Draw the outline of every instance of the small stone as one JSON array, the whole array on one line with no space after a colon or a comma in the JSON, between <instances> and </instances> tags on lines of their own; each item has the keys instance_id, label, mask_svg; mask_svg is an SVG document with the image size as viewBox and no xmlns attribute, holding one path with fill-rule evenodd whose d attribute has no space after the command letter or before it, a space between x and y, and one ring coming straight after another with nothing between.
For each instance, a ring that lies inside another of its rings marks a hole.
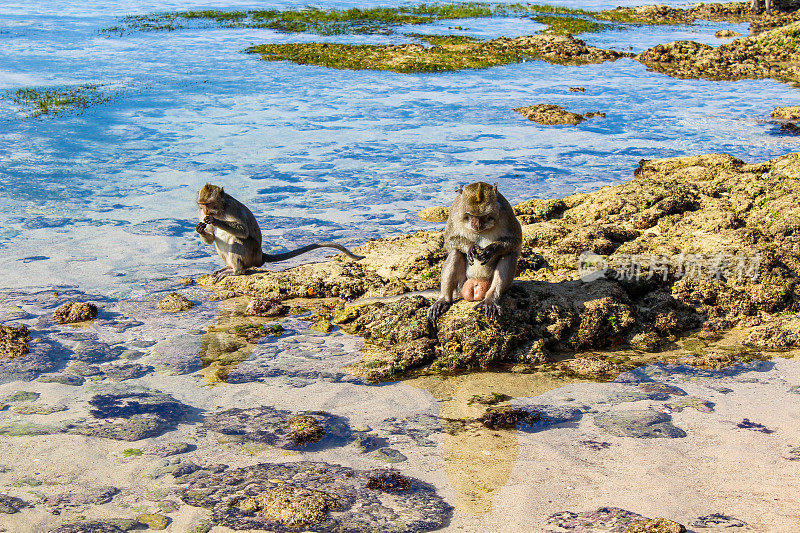
<instances>
[{"instance_id":1,"label":"small stone","mask_svg":"<svg viewBox=\"0 0 800 533\"><path fill-rule=\"evenodd\" d=\"M371 490L377 490L385 492L401 492L410 489L412 485L411 479L404 476L397 472L382 472L369 477L366 487Z\"/></svg>"},{"instance_id":2,"label":"small stone","mask_svg":"<svg viewBox=\"0 0 800 533\"><path fill-rule=\"evenodd\" d=\"M182 312L192 308L195 304L182 295L177 293L172 293L162 298L158 303L158 308L163 312L173 313Z\"/></svg>"},{"instance_id":3,"label":"small stone","mask_svg":"<svg viewBox=\"0 0 800 533\"><path fill-rule=\"evenodd\" d=\"M538 104L530 106L517 108L513 110L521 114L527 119L543 125L576 125L586 120L583 115L568 111L557 105L549 104Z\"/></svg>"},{"instance_id":4,"label":"small stone","mask_svg":"<svg viewBox=\"0 0 800 533\"><path fill-rule=\"evenodd\" d=\"M580 92L582 93L586 91L587 90L583 87L571 87L569 88L570 92Z\"/></svg>"},{"instance_id":5,"label":"small stone","mask_svg":"<svg viewBox=\"0 0 800 533\"><path fill-rule=\"evenodd\" d=\"M715 33L715 37L723 39L738 37L742 35L741 33L728 29L719 30Z\"/></svg>"},{"instance_id":6,"label":"small stone","mask_svg":"<svg viewBox=\"0 0 800 533\"><path fill-rule=\"evenodd\" d=\"M293 441L295 446L303 446L307 444L318 442L325 435L325 431L322 425L314 417L306 415L298 415L288 420L287 424L289 431L289 438Z\"/></svg>"},{"instance_id":7,"label":"small stone","mask_svg":"<svg viewBox=\"0 0 800 533\"><path fill-rule=\"evenodd\" d=\"M467 403L469 405L475 404L490 405L494 405L511 400L512 397L501 393L493 392L492 393L483 395L473 395Z\"/></svg>"},{"instance_id":8,"label":"small stone","mask_svg":"<svg viewBox=\"0 0 800 533\"><path fill-rule=\"evenodd\" d=\"M249 315L267 317L279 316L285 313L288 309L287 305L282 304L280 300L276 298L260 297L255 297L249 303L246 312Z\"/></svg>"},{"instance_id":9,"label":"small stone","mask_svg":"<svg viewBox=\"0 0 800 533\"><path fill-rule=\"evenodd\" d=\"M162 515L157 513L144 513L137 516L137 521L146 524L150 529L157 530L163 530L167 528L171 521L168 517Z\"/></svg>"},{"instance_id":10,"label":"small stone","mask_svg":"<svg viewBox=\"0 0 800 533\"><path fill-rule=\"evenodd\" d=\"M53 318L58 324L65 324L81 322L96 319L98 312L97 306L91 303L83 302L66 303L59 307L55 312Z\"/></svg>"},{"instance_id":11,"label":"small stone","mask_svg":"<svg viewBox=\"0 0 800 533\"><path fill-rule=\"evenodd\" d=\"M386 447L382 447L370 454L372 458L383 462L392 464L406 461L407 457L399 451L392 448Z\"/></svg>"}]
</instances>

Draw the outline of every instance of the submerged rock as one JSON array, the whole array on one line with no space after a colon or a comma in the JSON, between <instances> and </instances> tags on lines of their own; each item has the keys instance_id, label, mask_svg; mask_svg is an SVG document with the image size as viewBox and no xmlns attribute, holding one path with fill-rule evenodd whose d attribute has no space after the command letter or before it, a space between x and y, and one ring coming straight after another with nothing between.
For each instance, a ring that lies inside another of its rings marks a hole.
<instances>
[{"instance_id":1,"label":"submerged rock","mask_svg":"<svg viewBox=\"0 0 800 533\"><path fill-rule=\"evenodd\" d=\"M195 306L195 304L179 293L170 293L170 294L161 299L157 304L159 309L163 312L176 313L185 311Z\"/></svg>"},{"instance_id":2,"label":"submerged rock","mask_svg":"<svg viewBox=\"0 0 800 533\"><path fill-rule=\"evenodd\" d=\"M178 375L196 372L202 368L202 363L200 356L202 349L203 336L198 334L191 334L187 333L169 338L154 345L151 349L151 353L147 360L154 366L157 371L167 374Z\"/></svg>"},{"instance_id":3,"label":"submerged rock","mask_svg":"<svg viewBox=\"0 0 800 533\"><path fill-rule=\"evenodd\" d=\"M144 450L144 454L154 455L158 457L167 457L175 455L187 453L195 449L195 446L184 442L175 442L173 443L158 444L149 447Z\"/></svg>"},{"instance_id":4,"label":"submerged rock","mask_svg":"<svg viewBox=\"0 0 800 533\"><path fill-rule=\"evenodd\" d=\"M578 513L565 511L553 514L548 519L548 524L559 527L566 531L577 533L592 531L601 531L611 533L685 533L685 527L678 523L662 518L650 519L639 514L616 507L602 507L594 511Z\"/></svg>"},{"instance_id":5,"label":"submerged rock","mask_svg":"<svg viewBox=\"0 0 800 533\"><path fill-rule=\"evenodd\" d=\"M16 513L22 509L30 506L30 504L22 499L7 495L3 494L0 494L0 513L11 514Z\"/></svg>"},{"instance_id":6,"label":"submerged rock","mask_svg":"<svg viewBox=\"0 0 800 533\"><path fill-rule=\"evenodd\" d=\"M650 519L637 521L633 523L626 529L625 533L686 533L686 528L682 524L663 518L658 518L654 519Z\"/></svg>"},{"instance_id":7,"label":"submerged rock","mask_svg":"<svg viewBox=\"0 0 800 533\"><path fill-rule=\"evenodd\" d=\"M577 420L581 418L582 414L581 410L576 408L538 405L524 405L526 406L503 407L490 407L479 420L485 427L495 430L502 429L541 430L558 424Z\"/></svg>"},{"instance_id":8,"label":"submerged rock","mask_svg":"<svg viewBox=\"0 0 800 533\"><path fill-rule=\"evenodd\" d=\"M205 428L228 435L237 435L249 440L288 449L301 448L313 444L324 446L345 444L350 438L351 432L347 419L321 411L306 412L295 415L289 411L281 410L268 406L263 406L246 409L232 408L207 417L203 423Z\"/></svg>"},{"instance_id":9,"label":"submerged rock","mask_svg":"<svg viewBox=\"0 0 800 533\"><path fill-rule=\"evenodd\" d=\"M95 319L98 313L98 309L96 305L88 302L70 302L62 305L55 312L53 318L58 324L66 324L86 321Z\"/></svg>"},{"instance_id":10,"label":"submerged rock","mask_svg":"<svg viewBox=\"0 0 800 533\"><path fill-rule=\"evenodd\" d=\"M743 36L738 32L728 29L722 29L724 30L719 30L714 34L716 38L726 39Z\"/></svg>"},{"instance_id":11,"label":"submerged rock","mask_svg":"<svg viewBox=\"0 0 800 533\"><path fill-rule=\"evenodd\" d=\"M282 304L280 300L276 298L256 297L251 300L248 305L246 311L248 315L267 317L279 316L286 313L288 310L288 306Z\"/></svg>"},{"instance_id":12,"label":"submerged rock","mask_svg":"<svg viewBox=\"0 0 800 533\"><path fill-rule=\"evenodd\" d=\"M178 423L188 411L188 407L167 394L152 390L152 392L132 392L95 395L89 400L91 419L73 424L68 428L68 432L126 441L133 441L160 435L176 427Z\"/></svg>"},{"instance_id":13,"label":"submerged rock","mask_svg":"<svg viewBox=\"0 0 800 533\"><path fill-rule=\"evenodd\" d=\"M597 426L616 436L642 438L681 438L686 436L685 431L673 425L669 415L651 410L626 410L603 413L595 416L594 421Z\"/></svg>"},{"instance_id":14,"label":"submerged rock","mask_svg":"<svg viewBox=\"0 0 800 533\"><path fill-rule=\"evenodd\" d=\"M52 533L124 533L125 530L110 522L106 521L85 521L68 524L65 524L53 530Z\"/></svg>"},{"instance_id":15,"label":"submerged rock","mask_svg":"<svg viewBox=\"0 0 800 533\"><path fill-rule=\"evenodd\" d=\"M557 105L549 104L539 104L535 105L522 107L513 110L523 115L527 119L543 125L576 125L584 121L588 118L598 116L605 117L605 113L595 112L580 114L568 111Z\"/></svg>"},{"instance_id":16,"label":"submerged rock","mask_svg":"<svg viewBox=\"0 0 800 533\"><path fill-rule=\"evenodd\" d=\"M332 531L358 533L362 531L386 532L429 531L437 529L448 523L453 509L439 497L432 486L415 479L378 472L372 473L320 462L304 462L284 464L264 463L248 467L218 471L200 470L192 475L188 485L180 495L185 504L211 509L213 523L237 530L250 529L281 532L305 530L310 531ZM392 498L382 498L381 493L392 493Z\"/></svg>"}]
</instances>

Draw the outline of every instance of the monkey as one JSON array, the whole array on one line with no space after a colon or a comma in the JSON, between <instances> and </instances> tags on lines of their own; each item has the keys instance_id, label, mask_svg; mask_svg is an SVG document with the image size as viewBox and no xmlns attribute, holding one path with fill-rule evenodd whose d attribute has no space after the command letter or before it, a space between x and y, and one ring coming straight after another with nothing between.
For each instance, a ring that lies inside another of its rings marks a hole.
<instances>
[{"instance_id":1,"label":"monkey","mask_svg":"<svg viewBox=\"0 0 800 533\"><path fill-rule=\"evenodd\" d=\"M751 13L755 14L759 13L762 4L762 0L752 0L750 9ZM764 13L768 15L771 14L772 0L763 0L764 8Z\"/></svg>"},{"instance_id":2,"label":"monkey","mask_svg":"<svg viewBox=\"0 0 800 533\"><path fill-rule=\"evenodd\" d=\"M428 318L433 325L454 301L454 291L459 290L466 301L480 301L475 309L481 310L488 319L496 320L502 312L498 303L502 294L511 284L515 275L522 244L522 228L509 203L497 189L497 184L491 185L484 182L476 182L457 190L458 194L450 209L444 235L444 248L448 253L442 268L440 295L437 301L429 308Z\"/></svg>"},{"instance_id":3,"label":"monkey","mask_svg":"<svg viewBox=\"0 0 800 533\"><path fill-rule=\"evenodd\" d=\"M287 252L273 255L262 252L262 236L258 223L250 210L240 202L226 193L223 188L207 183L198 193L198 214L200 222L196 225L196 230L205 244L213 244L226 267L213 273L215 283L230 275L241 275L249 268L262 266L262 264L286 260L322 247L334 248L357 260L365 258L353 253L343 246L332 242L315 243Z\"/></svg>"}]
</instances>

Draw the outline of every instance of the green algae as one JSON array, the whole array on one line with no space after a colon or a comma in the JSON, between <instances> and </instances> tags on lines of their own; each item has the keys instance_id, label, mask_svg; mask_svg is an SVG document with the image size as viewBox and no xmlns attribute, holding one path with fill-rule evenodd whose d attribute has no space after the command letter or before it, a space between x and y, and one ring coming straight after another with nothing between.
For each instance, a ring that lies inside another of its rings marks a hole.
<instances>
[{"instance_id":1,"label":"green algae","mask_svg":"<svg viewBox=\"0 0 800 533\"><path fill-rule=\"evenodd\" d=\"M7 96L11 99L13 103L21 107L26 116L32 118L40 117L44 115L57 116L62 116L69 113L80 113L89 108L109 101L113 97L101 91L98 85L88 84L87 85L44 88L22 88L7 92Z\"/></svg>"},{"instance_id":2,"label":"green algae","mask_svg":"<svg viewBox=\"0 0 800 533\"><path fill-rule=\"evenodd\" d=\"M543 33L558 35L575 35L583 33L594 33L602 31L609 28L609 25L596 22L590 19L572 16L548 15L536 15L530 18L535 21L547 26Z\"/></svg>"},{"instance_id":3,"label":"green algae","mask_svg":"<svg viewBox=\"0 0 800 533\"><path fill-rule=\"evenodd\" d=\"M128 448L123 450L122 455L125 458L136 456L140 456L144 453L141 449L137 448Z\"/></svg>"}]
</instances>

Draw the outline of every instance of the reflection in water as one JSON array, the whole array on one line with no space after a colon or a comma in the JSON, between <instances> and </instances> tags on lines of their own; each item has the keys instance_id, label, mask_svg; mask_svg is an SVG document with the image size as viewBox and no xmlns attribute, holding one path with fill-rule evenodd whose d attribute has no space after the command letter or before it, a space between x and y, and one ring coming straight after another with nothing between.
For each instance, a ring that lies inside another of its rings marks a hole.
<instances>
[{"instance_id":1,"label":"reflection in water","mask_svg":"<svg viewBox=\"0 0 800 533\"><path fill-rule=\"evenodd\" d=\"M477 423L464 423L482 416L485 406L474 401L474 395L491 397L493 393L516 397L531 397L565 385L571 381L544 373L530 374L519 374L499 372L482 372L447 377L426 376L407 381L409 385L429 391L440 403L442 420L450 421L445 436L443 455L447 475L456 493L455 505L458 510L475 515L491 513L493 493L507 483L518 454L518 444L516 431L490 430Z\"/></svg>"},{"instance_id":2,"label":"reflection in water","mask_svg":"<svg viewBox=\"0 0 800 533\"><path fill-rule=\"evenodd\" d=\"M219 314L215 325L209 326L207 332L203 337L199 356L204 368L199 372L210 386L228 381L227 377L230 370L250 356L255 348L260 338L265 335L280 335L282 328L275 323L275 318L264 318L246 315L245 311L250 298L243 297L223 300L219 308Z\"/></svg>"}]
</instances>

